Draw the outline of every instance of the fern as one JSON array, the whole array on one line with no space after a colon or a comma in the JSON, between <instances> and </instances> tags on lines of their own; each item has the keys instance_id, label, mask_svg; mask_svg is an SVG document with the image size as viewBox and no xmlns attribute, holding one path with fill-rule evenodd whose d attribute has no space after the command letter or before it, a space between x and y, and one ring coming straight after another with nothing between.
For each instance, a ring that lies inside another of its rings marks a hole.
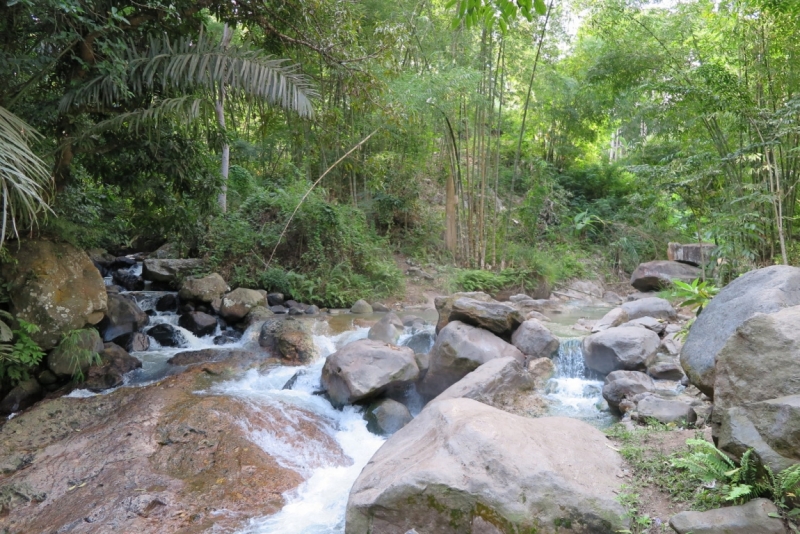
<instances>
[{"instance_id":1,"label":"fern","mask_svg":"<svg viewBox=\"0 0 800 534\"><path fill-rule=\"evenodd\" d=\"M730 473L739 469L734 462L710 443L701 439L687 439L686 445L695 450L684 458L677 458L672 461L673 466L685 469L704 484L711 484L716 481L724 482L730 479Z\"/></svg>"}]
</instances>

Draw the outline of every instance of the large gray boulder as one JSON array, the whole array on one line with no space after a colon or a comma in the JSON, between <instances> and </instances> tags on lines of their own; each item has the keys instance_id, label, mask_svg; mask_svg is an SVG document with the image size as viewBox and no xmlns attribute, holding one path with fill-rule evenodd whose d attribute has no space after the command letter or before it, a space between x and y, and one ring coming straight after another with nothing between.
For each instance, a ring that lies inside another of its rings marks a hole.
<instances>
[{"instance_id":1,"label":"large gray boulder","mask_svg":"<svg viewBox=\"0 0 800 534\"><path fill-rule=\"evenodd\" d=\"M541 415L545 407L545 401L533 391L536 387L541 387L554 373L554 364L548 357L532 361L527 367L516 358L509 356L488 361L445 390L431 402L436 402L456 398L468 398L519 415Z\"/></svg>"},{"instance_id":2,"label":"large gray boulder","mask_svg":"<svg viewBox=\"0 0 800 534\"><path fill-rule=\"evenodd\" d=\"M190 276L195 272L203 268L203 261L200 259L146 259L143 263L142 277L147 280L168 284L177 288L179 282L183 279Z\"/></svg>"},{"instance_id":3,"label":"large gray boulder","mask_svg":"<svg viewBox=\"0 0 800 534\"><path fill-rule=\"evenodd\" d=\"M637 404L637 411L640 419L646 419L651 418L665 424L672 423L680 423L686 425L694 423L697 419L697 415L691 405L682 401L673 399L666 399L653 395L642 398Z\"/></svg>"},{"instance_id":4,"label":"large gray boulder","mask_svg":"<svg viewBox=\"0 0 800 534\"><path fill-rule=\"evenodd\" d=\"M368 339L381 341L392 344L396 344L401 334L404 330L403 324L400 318L393 312L389 312L370 328L368 335Z\"/></svg>"},{"instance_id":5,"label":"large gray boulder","mask_svg":"<svg viewBox=\"0 0 800 534\"><path fill-rule=\"evenodd\" d=\"M667 300L657 297L648 297L624 303L621 307L627 316L626 322L645 317L651 317L657 319L672 320L676 318L677 314L674 308Z\"/></svg>"},{"instance_id":6,"label":"large gray boulder","mask_svg":"<svg viewBox=\"0 0 800 534\"><path fill-rule=\"evenodd\" d=\"M217 273L213 273L209 275L201 278L189 278L184 281L178 295L182 300L194 302L207 303L211 303L216 299L220 299L228 290L228 286L224 279Z\"/></svg>"},{"instance_id":7,"label":"large gray boulder","mask_svg":"<svg viewBox=\"0 0 800 534\"><path fill-rule=\"evenodd\" d=\"M66 243L58 243L42 240L20 241L19 247L11 246L6 249L11 261L0 265L0 275L5 283L10 303L10 312L16 317L38 326L40 330L30 337L45 351L56 346L64 334L73 330L96 324L103 318L107 308L107 295L102 276L87 254Z\"/></svg>"},{"instance_id":8,"label":"large gray boulder","mask_svg":"<svg viewBox=\"0 0 800 534\"><path fill-rule=\"evenodd\" d=\"M745 321L757 313L771 314L785 308L800 305L800 269L787 266L773 266L746 273L722 289L705 307L692 326L681 351L681 363L691 383L710 396L714 396L715 364L719 352Z\"/></svg>"},{"instance_id":9,"label":"large gray boulder","mask_svg":"<svg viewBox=\"0 0 800 534\"><path fill-rule=\"evenodd\" d=\"M687 511L681 512L670 519L670 526L679 534L782 534L786 532L782 520L778 516L777 507L767 499L754 499L743 505L720 508L702 512Z\"/></svg>"},{"instance_id":10,"label":"large gray boulder","mask_svg":"<svg viewBox=\"0 0 800 534\"><path fill-rule=\"evenodd\" d=\"M652 393L655 389L655 384L651 377L641 372L635 371L614 371L606 376L604 385L602 391L602 395L611 407L618 409L621 402L626 399L630 399L638 395L645 393Z\"/></svg>"},{"instance_id":11,"label":"large gray boulder","mask_svg":"<svg viewBox=\"0 0 800 534\"><path fill-rule=\"evenodd\" d=\"M499 302L485 302L480 300L464 297L460 297L453 302L449 320L461 322L486 329L506 339L510 338L513 333L524 320L523 316L515 307Z\"/></svg>"},{"instance_id":12,"label":"large gray boulder","mask_svg":"<svg viewBox=\"0 0 800 534\"><path fill-rule=\"evenodd\" d=\"M538 321L534 319L530 319L523 322L512 335L511 342L516 347L525 355L534 358L544 357L551 358L555 356L558 352L560 344L559 339L555 336L543 325Z\"/></svg>"},{"instance_id":13,"label":"large gray boulder","mask_svg":"<svg viewBox=\"0 0 800 534\"><path fill-rule=\"evenodd\" d=\"M223 296L219 313L226 321L233 322L237 322L241 320L254 308L266 305L266 298L263 294L256 290L242 288L238 288Z\"/></svg>"},{"instance_id":14,"label":"large gray boulder","mask_svg":"<svg viewBox=\"0 0 800 534\"><path fill-rule=\"evenodd\" d=\"M321 382L334 406L341 406L376 397L388 391L398 390L417 380L419 376L419 370L412 350L406 347L399 347L379 341L361 339L350 343L327 358L322 371Z\"/></svg>"},{"instance_id":15,"label":"large gray boulder","mask_svg":"<svg viewBox=\"0 0 800 534\"><path fill-rule=\"evenodd\" d=\"M115 293L109 293L107 299L107 311L106 315L100 323L99 328L103 335L103 340L107 342L124 335L140 331L145 326L149 323L149 317L139 306L135 300L128 295Z\"/></svg>"},{"instance_id":16,"label":"large gray boulder","mask_svg":"<svg viewBox=\"0 0 800 534\"><path fill-rule=\"evenodd\" d=\"M493 300L488 294L481 292L460 292L447 296L442 296L434 298L434 304L438 314L438 321L436 327L437 334L451 321L450 316L454 302L460 298L468 298L484 302L489 302Z\"/></svg>"},{"instance_id":17,"label":"large gray boulder","mask_svg":"<svg viewBox=\"0 0 800 534\"><path fill-rule=\"evenodd\" d=\"M307 321L296 319L292 317L272 317L264 322L259 333L259 345L269 350L279 357L291 363L309 363L319 358L319 352L314 342L311 329Z\"/></svg>"},{"instance_id":18,"label":"large gray boulder","mask_svg":"<svg viewBox=\"0 0 800 534\"><path fill-rule=\"evenodd\" d=\"M660 343L658 335L648 329L637 327L620 327L610 329L585 337L582 344L585 363L587 367L599 373L604 375L616 370L644 370L654 362Z\"/></svg>"},{"instance_id":19,"label":"large gray boulder","mask_svg":"<svg viewBox=\"0 0 800 534\"><path fill-rule=\"evenodd\" d=\"M702 276L702 271L697 267L674 261L668 261L658 260L640 264L631 275L631 285L640 291L644 291L659 290L670 286L672 280L678 280L684 282L689 283Z\"/></svg>"},{"instance_id":20,"label":"large gray boulder","mask_svg":"<svg viewBox=\"0 0 800 534\"><path fill-rule=\"evenodd\" d=\"M418 389L424 397L433 398L483 364L493 359L511 356L523 363L525 359L525 355L515 347L486 330L467 325L459 321L452 321L441 330L430 353L430 366Z\"/></svg>"},{"instance_id":21,"label":"large gray boulder","mask_svg":"<svg viewBox=\"0 0 800 534\"><path fill-rule=\"evenodd\" d=\"M392 436L371 459L352 487L347 507L345 534L428 532L440 534L462 534L532 532L539 534L578 533L611 534L627 527L624 510L614 498L620 487L618 475L622 467L621 457L608 446L605 434L585 423L574 419L555 417L533 419L513 415L469 399L460 398L435 402L424 409L420 415Z\"/></svg>"}]
</instances>

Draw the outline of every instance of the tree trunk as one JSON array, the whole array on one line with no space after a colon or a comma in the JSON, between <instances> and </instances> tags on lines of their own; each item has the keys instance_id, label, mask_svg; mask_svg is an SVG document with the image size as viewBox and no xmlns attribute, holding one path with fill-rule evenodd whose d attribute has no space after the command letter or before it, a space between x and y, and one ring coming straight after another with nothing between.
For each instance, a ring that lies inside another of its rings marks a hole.
<instances>
[{"instance_id":1,"label":"tree trunk","mask_svg":"<svg viewBox=\"0 0 800 534\"><path fill-rule=\"evenodd\" d=\"M227 210L227 184L229 172L230 160L230 148L226 138L222 144L221 163L221 167L222 183L221 190L218 196L218 201L220 208L224 214ZM220 83L219 92L219 97L215 105L215 112L220 128L224 133L226 125L225 122L224 107L226 92L224 83ZM226 22L223 29L223 34L220 45L223 50L229 46L233 32Z\"/></svg>"}]
</instances>

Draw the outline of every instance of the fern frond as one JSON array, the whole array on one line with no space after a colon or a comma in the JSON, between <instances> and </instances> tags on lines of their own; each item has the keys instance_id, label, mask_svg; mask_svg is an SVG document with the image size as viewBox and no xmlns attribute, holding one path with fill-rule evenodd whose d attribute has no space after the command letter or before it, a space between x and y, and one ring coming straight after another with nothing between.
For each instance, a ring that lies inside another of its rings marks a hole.
<instances>
[{"instance_id":1,"label":"fern frond","mask_svg":"<svg viewBox=\"0 0 800 534\"><path fill-rule=\"evenodd\" d=\"M730 486L730 489L727 495L726 494L725 500L730 501L736 501L744 499L748 500L754 496L754 489L752 486L745 484L735 484Z\"/></svg>"}]
</instances>

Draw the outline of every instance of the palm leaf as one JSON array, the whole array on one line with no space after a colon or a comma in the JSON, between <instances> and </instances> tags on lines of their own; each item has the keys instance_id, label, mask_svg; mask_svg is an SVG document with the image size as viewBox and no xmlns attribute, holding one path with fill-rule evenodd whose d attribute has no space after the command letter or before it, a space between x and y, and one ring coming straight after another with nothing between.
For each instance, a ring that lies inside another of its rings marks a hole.
<instances>
[{"instance_id":1,"label":"palm leaf","mask_svg":"<svg viewBox=\"0 0 800 534\"><path fill-rule=\"evenodd\" d=\"M38 137L37 133L21 119L4 108L0 106L0 195L2 195L2 220L0 224L0 249L10 231L16 237L21 225L36 224L39 215L50 210L45 200L46 192L51 183L51 176L45 164L29 147L29 141Z\"/></svg>"},{"instance_id":2,"label":"palm leaf","mask_svg":"<svg viewBox=\"0 0 800 534\"><path fill-rule=\"evenodd\" d=\"M94 125L86 135L108 130L117 130L126 128L130 131L138 132L143 126L155 126L166 120L188 123L206 114L213 113L213 106L207 100L193 96L183 96L185 97L160 99L148 107L123 113Z\"/></svg>"}]
</instances>

